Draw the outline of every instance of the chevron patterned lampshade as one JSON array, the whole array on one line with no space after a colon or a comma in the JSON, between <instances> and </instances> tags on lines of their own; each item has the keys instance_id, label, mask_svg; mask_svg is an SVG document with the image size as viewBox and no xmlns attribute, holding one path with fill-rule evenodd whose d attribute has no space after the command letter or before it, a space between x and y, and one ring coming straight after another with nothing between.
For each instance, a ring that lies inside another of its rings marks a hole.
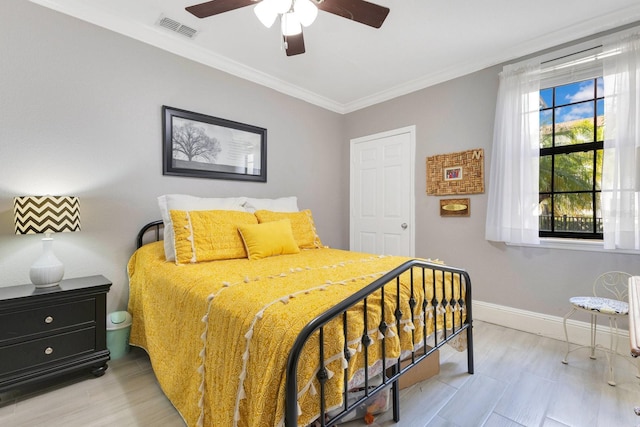
<instances>
[{"instance_id":1,"label":"chevron patterned lampshade","mask_svg":"<svg viewBox=\"0 0 640 427\"><path fill-rule=\"evenodd\" d=\"M80 231L80 222L79 201L77 197L63 196L23 196L14 198L14 210L15 234L28 234L62 232Z\"/></svg>"},{"instance_id":2,"label":"chevron patterned lampshade","mask_svg":"<svg viewBox=\"0 0 640 427\"><path fill-rule=\"evenodd\" d=\"M51 234L57 232L71 232L80 230L80 222L79 201L77 197L63 196L23 196L14 198L14 221L16 234L30 234L45 233L43 240L43 252L39 259L33 264L30 270L30 277L33 284L37 287L57 286L64 276L64 266L55 256L52 249L53 241Z\"/></svg>"}]
</instances>

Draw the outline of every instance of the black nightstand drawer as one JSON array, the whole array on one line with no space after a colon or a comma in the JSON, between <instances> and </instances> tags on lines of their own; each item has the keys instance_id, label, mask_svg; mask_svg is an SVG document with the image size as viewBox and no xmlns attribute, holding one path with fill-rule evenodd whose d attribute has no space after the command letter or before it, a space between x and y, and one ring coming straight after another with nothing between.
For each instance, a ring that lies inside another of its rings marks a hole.
<instances>
[{"instance_id":1,"label":"black nightstand drawer","mask_svg":"<svg viewBox=\"0 0 640 427\"><path fill-rule=\"evenodd\" d=\"M94 298L81 300L60 304L32 308L20 311L16 311L6 314L0 314L0 345L4 341L16 339L16 338L27 339L30 335L54 331L61 328L69 327L95 321L96 316L95 311L96 302Z\"/></svg>"},{"instance_id":2,"label":"black nightstand drawer","mask_svg":"<svg viewBox=\"0 0 640 427\"><path fill-rule=\"evenodd\" d=\"M95 347L95 341L96 331L94 326L80 330L51 336L4 347L0 347L0 374L5 374L27 368L33 368L40 365L54 362L67 357L80 355L84 353L94 351Z\"/></svg>"},{"instance_id":3,"label":"black nightstand drawer","mask_svg":"<svg viewBox=\"0 0 640 427\"><path fill-rule=\"evenodd\" d=\"M97 377L102 376L108 367L109 353L106 343L106 301L111 282L103 276L96 275L62 280L58 286L37 288L31 284L4 287L0 287L0 393L29 384L44 381L85 369Z\"/></svg>"}]
</instances>

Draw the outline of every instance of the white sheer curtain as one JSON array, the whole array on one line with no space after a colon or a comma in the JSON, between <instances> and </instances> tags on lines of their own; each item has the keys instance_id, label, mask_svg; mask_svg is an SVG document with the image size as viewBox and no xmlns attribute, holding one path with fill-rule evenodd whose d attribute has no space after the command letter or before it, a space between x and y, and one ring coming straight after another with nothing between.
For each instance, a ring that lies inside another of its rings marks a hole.
<instances>
[{"instance_id":1,"label":"white sheer curtain","mask_svg":"<svg viewBox=\"0 0 640 427\"><path fill-rule=\"evenodd\" d=\"M635 33L603 44L604 53L612 51L618 53L604 59L605 115L606 119L603 164L603 178L601 198L605 249L633 249L640 250L640 210L638 192L640 185L640 101L640 33Z\"/></svg>"},{"instance_id":2,"label":"white sheer curtain","mask_svg":"<svg viewBox=\"0 0 640 427\"><path fill-rule=\"evenodd\" d=\"M500 74L500 80L495 119L493 143L488 191L488 203L486 225L486 240L510 243L539 244L539 116L540 64L538 60L505 66Z\"/></svg>"}]
</instances>

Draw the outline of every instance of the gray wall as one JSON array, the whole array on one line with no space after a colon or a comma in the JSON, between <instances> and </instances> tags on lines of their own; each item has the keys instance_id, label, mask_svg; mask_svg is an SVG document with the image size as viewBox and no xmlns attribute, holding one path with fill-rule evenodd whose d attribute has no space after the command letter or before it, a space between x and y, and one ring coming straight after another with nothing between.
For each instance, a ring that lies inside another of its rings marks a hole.
<instances>
[{"instance_id":1,"label":"gray wall","mask_svg":"<svg viewBox=\"0 0 640 427\"><path fill-rule=\"evenodd\" d=\"M115 283L108 297L109 310L126 308L127 294L126 264L134 248L134 239L139 227L151 220L160 219L155 197L168 193L183 193L213 197L245 195L255 197L297 196L300 208L312 209L319 233L325 244L342 248L348 247L348 172L348 144L344 144L344 117L73 18L21 0L4 0L0 17L0 287L28 283L28 269L41 251L40 235L13 235L12 201L15 195L44 194L66 194L80 196L82 232L55 234L54 250L66 267L66 278L102 273ZM162 104L267 128L268 132L268 183L258 183L162 176L161 108Z\"/></svg>"},{"instance_id":2,"label":"gray wall","mask_svg":"<svg viewBox=\"0 0 640 427\"><path fill-rule=\"evenodd\" d=\"M56 234L55 250L65 264L68 277L103 273L115 283L109 297L109 310L125 308L127 298L126 263L134 248L134 238L139 226L158 217L155 197L168 192L218 197L243 195L257 197L298 196L300 208L311 208L324 243L341 248L348 247L349 139L411 125L417 128L416 175L416 255L442 259L450 264L466 268L471 274L477 300L558 316L564 315L569 296L586 293L594 276L603 270L618 269L640 274L639 256L563 250L514 247L489 243L483 238L487 194L471 195L471 216L467 218L440 218L438 211L440 197L426 196L425 161L427 156L484 147L486 178L490 170L491 145L499 67L491 68L343 116L339 115L179 57L81 21L20 0L4 0L0 17L0 287L28 282L28 268L41 251L40 236L13 236L12 198L17 195L43 193L73 194L81 197L82 232ZM162 176L161 161L161 108L162 104L268 128L268 184Z\"/></svg>"},{"instance_id":3,"label":"gray wall","mask_svg":"<svg viewBox=\"0 0 640 427\"><path fill-rule=\"evenodd\" d=\"M568 297L588 294L594 278L601 272L617 269L640 275L640 256L634 255L510 246L486 241L484 237L487 194L464 196L471 199L470 217L444 218L439 216L439 200L445 197L426 195L426 157L483 147L485 154L485 190L487 190L492 148L493 129L499 73L503 66L496 66L419 91L348 115L346 135L350 138L415 124L417 129L416 168L416 256L442 259L449 264L467 269L471 275L475 300L556 316L564 316L568 310Z\"/></svg>"}]
</instances>

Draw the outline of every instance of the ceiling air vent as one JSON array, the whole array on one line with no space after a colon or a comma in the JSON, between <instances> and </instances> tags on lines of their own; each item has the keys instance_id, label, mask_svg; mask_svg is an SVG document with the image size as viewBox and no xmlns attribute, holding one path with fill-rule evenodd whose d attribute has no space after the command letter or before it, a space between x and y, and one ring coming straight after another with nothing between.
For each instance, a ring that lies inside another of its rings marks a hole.
<instances>
[{"instance_id":1,"label":"ceiling air vent","mask_svg":"<svg viewBox=\"0 0 640 427\"><path fill-rule=\"evenodd\" d=\"M194 29L181 23L169 18L161 16L157 23L159 26L167 29L182 35L188 38L194 38L198 31Z\"/></svg>"}]
</instances>

